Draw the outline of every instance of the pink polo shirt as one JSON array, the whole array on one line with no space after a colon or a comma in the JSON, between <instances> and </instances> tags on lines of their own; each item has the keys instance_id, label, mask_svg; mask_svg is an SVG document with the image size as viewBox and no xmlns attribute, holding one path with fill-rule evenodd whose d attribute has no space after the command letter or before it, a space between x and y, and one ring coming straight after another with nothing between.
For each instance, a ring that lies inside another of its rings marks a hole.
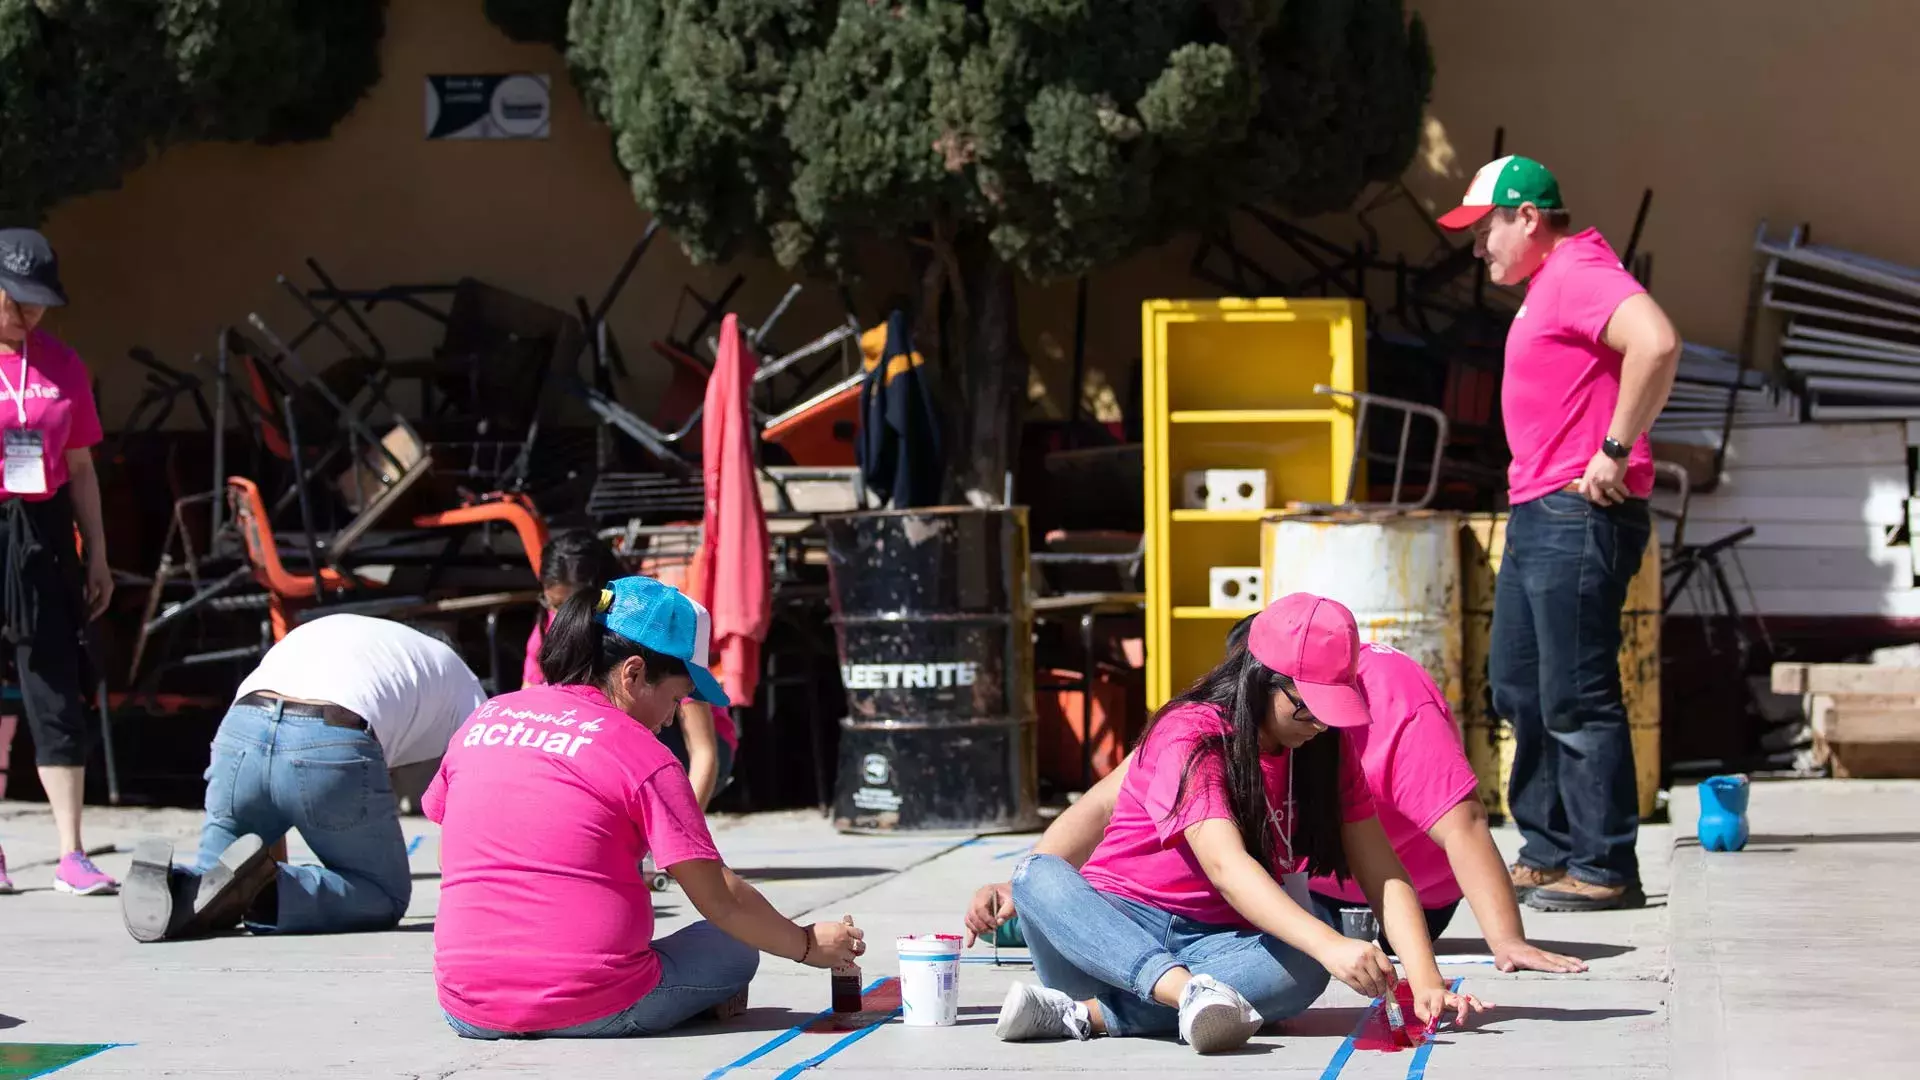
<instances>
[{"instance_id":1,"label":"pink polo shirt","mask_svg":"<svg viewBox=\"0 0 1920 1080\"><path fill-rule=\"evenodd\" d=\"M442 881L435 927L435 976L441 1007L461 1021L496 1030L520 1033L567 1027L603 1018L632 1006L660 983L660 964L650 946L654 927L652 897L640 874L641 860L650 850L662 870L690 860L719 858L684 771L657 738L591 687L528 688L489 700L457 729L422 803L426 816L442 825Z\"/></svg>"},{"instance_id":2,"label":"pink polo shirt","mask_svg":"<svg viewBox=\"0 0 1920 1080\"><path fill-rule=\"evenodd\" d=\"M546 684L546 678L537 660L544 640L544 629L551 623L553 612L544 612L536 620L527 642L523 664L523 688ZM725 743L737 755L739 742L738 728L731 718L729 709L722 707L712 707L716 737Z\"/></svg>"},{"instance_id":3,"label":"pink polo shirt","mask_svg":"<svg viewBox=\"0 0 1920 1080\"><path fill-rule=\"evenodd\" d=\"M1249 925L1206 876L1183 834L1187 827L1204 819L1232 819L1219 756L1208 755L1193 772L1185 798L1176 806L1182 775L1196 739L1230 729L1220 710L1204 704L1185 704L1169 710L1155 725L1133 757L1102 840L1080 872L1095 889L1208 925L1245 927ZM1343 822L1362 821L1374 813L1359 765L1343 746L1341 795ZM1284 813L1287 790L1287 752L1260 757L1268 804L1277 813ZM1294 867L1274 866L1275 877Z\"/></svg>"},{"instance_id":4,"label":"pink polo shirt","mask_svg":"<svg viewBox=\"0 0 1920 1080\"><path fill-rule=\"evenodd\" d=\"M1424 908L1439 908L1459 900L1462 894L1444 851L1426 833L1448 810L1473 797L1478 784L1441 692L1419 662L1385 645L1368 644L1359 651L1357 670L1372 722L1368 727L1347 729L1348 748L1357 753L1371 797L1383 827ZM1319 875L1309 882L1314 892L1356 903L1368 902L1357 882Z\"/></svg>"},{"instance_id":5,"label":"pink polo shirt","mask_svg":"<svg viewBox=\"0 0 1920 1080\"><path fill-rule=\"evenodd\" d=\"M1510 501L1514 506L1550 494L1581 478L1594 454L1600 451L1619 400L1623 356L1603 343L1604 328L1623 301L1646 290L1621 266L1618 257L1596 229L1588 229L1562 241L1530 280L1525 298L1506 339L1502 397L1503 424L1512 458L1509 470ZM1630 495L1643 498L1652 492L1654 477L1650 442L1643 433L1630 449L1626 482Z\"/></svg>"},{"instance_id":6,"label":"pink polo shirt","mask_svg":"<svg viewBox=\"0 0 1920 1080\"><path fill-rule=\"evenodd\" d=\"M25 427L40 432L45 455L46 493L18 495L28 501L42 501L50 497L70 479L65 453L94 446L102 441L103 434L87 370L79 355L51 334L37 328L26 337L24 383L22 379L23 354L0 345L0 370L12 390L0 385L0 430ZM0 496L14 496L11 492L0 479ZM24 408L25 424L20 420Z\"/></svg>"}]
</instances>

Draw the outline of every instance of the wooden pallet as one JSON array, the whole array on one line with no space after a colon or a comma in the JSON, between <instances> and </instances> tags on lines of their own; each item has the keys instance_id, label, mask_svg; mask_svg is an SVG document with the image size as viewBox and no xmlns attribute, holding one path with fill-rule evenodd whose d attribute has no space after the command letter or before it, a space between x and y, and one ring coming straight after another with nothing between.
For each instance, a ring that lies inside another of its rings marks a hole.
<instances>
[{"instance_id":1,"label":"wooden pallet","mask_svg":"<svg viewBox=\"0 0 1920 1080\"><path fill-rule=\"evenodd\" d=\"M1854 664L1778 664L1773 667L1772 684L1775 693L1800 694L1813 731L1816 763L1830 765L1836 778L1920 778L1920 668Z\"/></svg>"}]
</instances>

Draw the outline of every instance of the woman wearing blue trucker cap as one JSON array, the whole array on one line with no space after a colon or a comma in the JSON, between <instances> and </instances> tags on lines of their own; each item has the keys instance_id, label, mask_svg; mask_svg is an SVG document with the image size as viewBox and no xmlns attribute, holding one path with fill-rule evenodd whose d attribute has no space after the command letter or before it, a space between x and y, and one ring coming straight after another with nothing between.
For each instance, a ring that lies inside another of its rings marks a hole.
<instances>
[{"instance_id":1,"label":"woman wearing blue trucker cap","mask_svg":"<svg viewBox=\"0 0 1920 1080\"><path fill-rule=\"evenodd\" d=\"M547 631L538 663L551 682L491 699L457 730L422 806L442 828L442 895L435 925L435 975L440 1003L456 1033L468 1038L621 1037L659 1034L704 1014L724 1018L742 1009L761 951L823 969L844 964L865 951L862 932L845 922L795 925L721 862L685 771L658 738L684 698L723 704L726 696L707 666L711 623L704 607L652 578L628 577L566 599ZM652 899L639 868L649 853L706 919L655 941Z\"/></svg>"}]
</instances>

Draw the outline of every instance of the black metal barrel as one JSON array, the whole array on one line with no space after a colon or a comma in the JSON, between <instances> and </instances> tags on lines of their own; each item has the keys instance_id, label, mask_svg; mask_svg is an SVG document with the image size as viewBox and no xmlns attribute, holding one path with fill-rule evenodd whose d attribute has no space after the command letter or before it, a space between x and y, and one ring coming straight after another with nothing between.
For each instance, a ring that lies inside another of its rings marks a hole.
<instances>
[{"instance_id":1,"label":"black metal barrel","mask_svg":"<svg viewBox=\"0 0 1920 1080\"><path fill-rule=\"evenodd\" d=\"M945 507L832 515L825 518L836 635L849 713L843 720L834 807L835 826L845 831L1013 831L1037 828L1037 749L1026 508Z\"/></svg>"}]
</instances>

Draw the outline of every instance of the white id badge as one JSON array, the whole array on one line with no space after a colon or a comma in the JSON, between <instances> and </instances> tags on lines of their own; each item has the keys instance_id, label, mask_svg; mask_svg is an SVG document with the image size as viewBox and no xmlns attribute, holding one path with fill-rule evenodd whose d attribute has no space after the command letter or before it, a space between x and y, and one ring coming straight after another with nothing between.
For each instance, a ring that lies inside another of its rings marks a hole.
<instances>
[{"instance_id":1,"label":"white id badge","mask_svg":"<svg viewBox=\"0 0 1920 1080\"><path fill-rule=\"evenodd\" d=\"M1304 910L1313 913L1309 891L1309 875L1303 871L1282 874L1281 881L1284 892Z\"/></svg>"},{"instance_id":2,"label":"white id badge","mask_svg":"<svg viewBox=\"0 0 1920 1080\"><path fill-rule=\"evenodd\" d=\"M37 495L47 493L44 441L41 432L28 428L11 428L4 431L4 473L0 476L8 493L16 495Z\"/></svg>"}]
</instances>

